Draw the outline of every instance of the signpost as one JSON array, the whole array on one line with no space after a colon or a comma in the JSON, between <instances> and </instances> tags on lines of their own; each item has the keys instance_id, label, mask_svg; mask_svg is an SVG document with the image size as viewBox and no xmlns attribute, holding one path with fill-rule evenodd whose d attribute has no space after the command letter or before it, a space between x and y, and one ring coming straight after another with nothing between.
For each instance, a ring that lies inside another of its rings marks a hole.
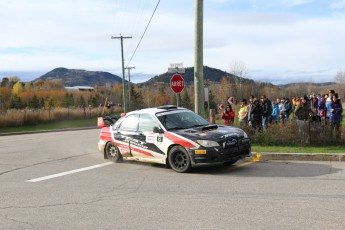
<instances>
[{"instance_id":1,"label":"signpost","mask_svg":"<svg viewBox=\"0 0 345 230\"><path fill-rule=\"evenodd\" d=\"M179 106L179 98L178 93L180 93L183 91L184 87L184 80L182 76L178 73L185 73L185 68L183 67L183 63L173 63L175 64L170 64L170 66L168 69L168 73L174 73L170 80L170 86L176 95L177 107Z\"/></svg>"}]
</instances>

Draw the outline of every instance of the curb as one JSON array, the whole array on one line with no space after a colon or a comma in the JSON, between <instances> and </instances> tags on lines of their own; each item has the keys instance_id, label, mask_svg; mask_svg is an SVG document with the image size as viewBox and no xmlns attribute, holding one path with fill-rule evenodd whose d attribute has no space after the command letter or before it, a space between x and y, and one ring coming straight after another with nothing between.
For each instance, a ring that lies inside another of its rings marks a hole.
<instances>
[{"instance_id":1,"label":"curb","mask_svg":"<svg viewBox=\"0 0 345 230\"><path fill-rule=\"evenodd\" d=\"M283 160L304 161L335 161L344 162L345 160L345 153L334 154L330 153L331 154L313 153L259 153L253 152L252 155L253 155L252 160L255 161L260 161L279 160Z\"/></svg>"}]
</instances>

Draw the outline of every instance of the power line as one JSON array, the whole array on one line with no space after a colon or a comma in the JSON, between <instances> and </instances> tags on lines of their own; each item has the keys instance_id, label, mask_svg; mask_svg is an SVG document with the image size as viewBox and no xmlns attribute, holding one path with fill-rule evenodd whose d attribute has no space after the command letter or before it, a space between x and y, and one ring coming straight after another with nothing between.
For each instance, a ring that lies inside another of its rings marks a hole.
<instances>
[{"instance_id":1,"label":"power line","mask_svg":"<svg viewBox=\"0 0 345 230\"><path fill-rule=\"evenodd\" d=\"M133 58L143 38L147 30L154 15L157 9L160 2L160 0L158 0L158 2L154 10L148 23L145 29L145 30L142 35L137 46L136 47L127 65L125 66L128 66Z\"/></svg>"}]
</instances>

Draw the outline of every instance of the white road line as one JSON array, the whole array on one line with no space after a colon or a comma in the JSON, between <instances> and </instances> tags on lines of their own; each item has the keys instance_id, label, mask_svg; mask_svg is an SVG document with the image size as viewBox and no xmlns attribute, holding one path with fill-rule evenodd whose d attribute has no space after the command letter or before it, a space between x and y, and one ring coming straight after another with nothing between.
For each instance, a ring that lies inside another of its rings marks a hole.
<instances>
[{"instance_id":1,"label":"white road line","mask_svg":"<svg viewBox=\"0 0 345 230\"><path fill-rule=\"evenodd\" d=\"M106 163L100 164L91 166L78 169L73 170L60 173L56 174L54 174L42 177L29 180L26 181L28 182L37 182L50 179L67 175L76 173L93 169L103 167L114 163L112 162L108 162Z\"/></svg>"}]
</instances>

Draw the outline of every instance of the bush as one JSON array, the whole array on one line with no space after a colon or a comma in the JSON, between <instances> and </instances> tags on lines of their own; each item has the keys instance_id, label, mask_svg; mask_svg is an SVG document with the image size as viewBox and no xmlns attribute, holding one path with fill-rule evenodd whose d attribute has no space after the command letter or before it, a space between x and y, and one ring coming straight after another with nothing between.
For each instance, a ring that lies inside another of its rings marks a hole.
<instances>
[{"instance_id":1,"label":"bush","mask_svg":"<svg viewBox=\"0 0 345 230\"><path fill-rule=\"evenodd\" d=\"M241 127L249 136L252 140L252 143L256 145L262 145L267 146L271 145L292 146L325 146L340 145L344 145L345 141L345 127L344 123L341 127L341 134L340 138L336 139L333 131L333 134L330 125L325 125L320 123L312 122L307 122L305 126L304 132L300 133L295 119L290 119L285 124L281 123L271 123L266 131L260 132L256 130L249 126ZM218 124L223 124L223 120L219 119L215 121ZM239 127L238 122L235 122L235 126Z\"/></svg>"}]
</instances>

